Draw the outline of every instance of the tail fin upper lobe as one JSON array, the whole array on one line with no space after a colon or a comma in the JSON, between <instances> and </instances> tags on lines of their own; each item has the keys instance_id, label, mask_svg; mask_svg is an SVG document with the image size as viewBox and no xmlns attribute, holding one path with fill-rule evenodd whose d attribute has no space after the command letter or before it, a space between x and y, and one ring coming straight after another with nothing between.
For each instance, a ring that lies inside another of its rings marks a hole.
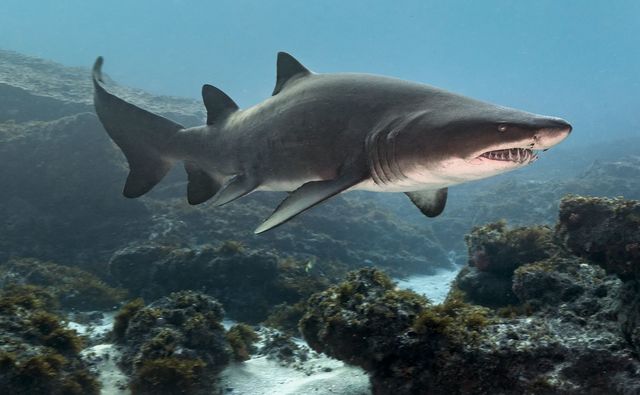
<instances>
[{"instance_id":1,"label":"tail fin upper lobe","mask_svg":"<svg viewBox=\"0 0 640 395\"><path fill-rule=\"evenodd\" d=\"M94 101L96 113L110 137L122 151L128 160L130 171L123 192L124 197L136 198L150 191L168 172L174 161L170 155L170 144L173 136L184 127L172 121L142 109L123 100L105 90L102 85L101 69L103 62L102 57L98 57L93 67Z\"/></svg>"}]
</instances>

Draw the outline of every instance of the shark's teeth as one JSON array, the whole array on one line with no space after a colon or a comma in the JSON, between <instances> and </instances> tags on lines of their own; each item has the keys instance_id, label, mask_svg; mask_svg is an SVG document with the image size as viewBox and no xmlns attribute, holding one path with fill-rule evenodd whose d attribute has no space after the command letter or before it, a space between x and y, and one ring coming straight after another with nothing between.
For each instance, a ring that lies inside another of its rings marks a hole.
<instances>
[{"instance_id":1,"label":"shark's teeth","mask_svg":"<svg viewBox=\"0 0 640 395\"><path fill-rule=\"evenodd\" d=\"M507 161L519 163L530 163L534 161L538 158L536 154L530 149L517 148L510 149L506 149L502 150L490 151L484 153L479 157L489 158L487 159L502 161Z\"/></svg>"}]
</instances>

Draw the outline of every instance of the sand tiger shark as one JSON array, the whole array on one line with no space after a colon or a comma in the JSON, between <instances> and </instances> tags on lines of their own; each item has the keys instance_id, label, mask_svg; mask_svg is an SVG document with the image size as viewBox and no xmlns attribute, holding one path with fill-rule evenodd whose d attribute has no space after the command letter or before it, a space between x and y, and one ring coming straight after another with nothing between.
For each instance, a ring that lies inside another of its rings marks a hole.
<instances>
[{"instance_id":1,"label":"sand tiger shark","mask_svg":"<svg viewBox=\"0 0 640 395\"><path fill-rule=\"evenodd\" d=\"M286 191L290 194L254 232L261 233L282 224L304 211L344 191L363 190L382 192L404 192L426 217L436 217L444 210L449 186L488 177L529 165L537 159L537 151L549 149L567 137L573 128L562 118L539 115L480 101L427 85L376 75L352 73L323 74L312 72L289 54L280 51L277 58L277 77L272 96L257 105L243 110L221 90L211 85L203 85L202 95L207 114L206 125L188 128L122 100L105 89L101 71L104 60L99 56L93 68L94 102L97 114L108 134L125 155L130 169L123 191L124 197L135 198L148 192L164 177L175 162L182 161L188 177L187 200L193 205L209 201L218 207L255 191Z\"/></svg>"}]
</instances>

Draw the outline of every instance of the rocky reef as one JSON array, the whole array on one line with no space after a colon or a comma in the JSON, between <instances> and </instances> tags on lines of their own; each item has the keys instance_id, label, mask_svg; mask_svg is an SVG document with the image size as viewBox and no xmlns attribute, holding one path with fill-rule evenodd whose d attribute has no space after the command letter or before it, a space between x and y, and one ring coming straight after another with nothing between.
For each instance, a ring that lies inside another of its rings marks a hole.
<instances>
[{"instance_id":1,"label":"rocky reef","mask_svg":"<svg viewBox=\"0 0 640 395\"><path fill-rule=\"evenodd\" d=\"M79 354L84 342L75 331L67 328L64 321L58 314L59 301L57 297L43 288L31 285L8 285L0 291L0 392L8 394L63 394L88 395L100 393L100 386L96 376L82 359Z\"/></svg>"},{"instance_id":2,"label":"rocky reef","mask_svg":"<svg viewBox=\"0 0 640 395\"><path fill-rule=\"evenodd\" d=\"M4 158L0 186L0 393L98 394L94 361L104 357L81 358L80 348L98 343L75 333L70 318L106 315L127 298L137 298L122 306L115 320L108 346L122 355L118 361L127 376L124 386L136 393L212 393L222 391L217 382L221 369L257 354L307 373L324 369L303 367L304 361L318 356L290 336L302 332L312 348L369 371L374 394L532 393L537 394L639 394L640 314L640 203L627 199L640 199L640 156L614 156L604 147L598 150L605 157L564 179L552 162L545 165L554 179L509 176L456 187L441 218L427 220L402 196L357 192L338 196L271 232L255 237L252 231L284 197L275 193L255 193L223 208L185 203L186 177L179 165L149 195L132 201L120 195L127 172L126 161L107 136L93 111L89 69L72 68L0 50L0 157ZM459 274L445 303L437 305L410 291L399 290L388 277L431 272L468 257L468 263ZM141 106L188 126L202 123L205 110L199 101L157 96L109 84L116 93ZM250 324L264 323L283 332L239 324L226 331L222 328L223 306L228 318ZM627 200L570 196L560 199L569 192L598 196L624 195ZM625 145L637 148L637 139ZM261 335L261 348L253 345Z\"/></svg>"},{"instance_id":3,"label":"rocky reef","mask_svg":"<svg viewBox=\"0 0 640 395\"><path fill-rule=\"evenodd\" d=\"M76 267L60 265L52 262L45 262L31 258L14 258L0 264L0 283L4 287L15 285L35 285L49 292L58 302L61 308L67 311L73 310L86 311L99 311L110 310L118 306L127 296L126 290L111 287L96 276Z\"/></svg>"},{"instance_id":4,"label":"rocky reef","mask_svg":"<svg viewBox=\"0 0 640 395\"><path fill-rule=\"evenodd\" d=\"M100 390L97 373L79 352L92 342L69 327L69 317L76 317L94 310L110 310L120 304L127 295L124 290L111 287L92 274L77 268L34 259L14 258L0 265L0 392L9 394L99 394Z\"/></svg>"},{"instance_id":5,"label":"rocky reef","mask_svg":"<svg viewBox=\"0 0 640 395\"><path fill-rule=\"evenodd\" d=\"M539 261L550 257L556 253L558 249L553 242L553 232L549 227L543 226L521 227L509 230L505 221L501 221L474 228L465 238L468 248L468 266L463 268L457 278L455 286L464 292L468 301L481 305L491 307L500 307L517 303L517 298L512 289L512 278L515 270L522 265Z\"/></svg>"},{"instance_id":6,"label":"rocky reef","mask_svg":"<svg viewBox=\"0 0 640 395\"><path fill-rule=\"evenodd\" d=\"M181 393L192 394L209 393L216 387L216 376L231 360L233 355L238 355L236 342L236 353L232 352L227 337L241 340L245 343L251 343L246 331L235 330L227 336L221 323L224 313L221 305L211 297L190 291L181 291L160 299L148 306L138 301L129 304L117 315L114 333L124 351L120 363L131 378L130 386L134 394L170 394Z\"/></svg>"},{"instance_id":7,"label":"rocky reef","mask_svg":"<svg viewBox=\"0 0 640 395\"><path fill-rule=\"evenodd\" d=\"M598 198L584 198L577 196L571 196L562 200L560 208L560 220L556 230L562 241L574 254L588 259L606 268L609 272L617 274L622 280L636 280L640 274L640 202L620 199Z\"/></svg>"},{"instance_id":8,"label":"rocky reef","mask_svg":"<svg viewBox=\"0 0 640 395\"><path fill-rule=\"evenodd\" d=\"M116 252L109 263L110 276L134 296L139 296L147 300L154 300L175 291L194 289L212 296L223 304L228 315L232 319L253 324L265 321L272 312L279 311L305 300L313 293L324 289L341 278L346 271L345 266L338 263L315 264L314 260L298 260L290 258L282 258L275 254L249 250L237 242L227 241L217 247L205 246L198 248L177 248L172 246L152 244L132 245ZM294 321L301 317L301 311Z\"/></svg>"},{"instance_id":9,"label":"rocky reef","mask_svg":"<svg viewBox=\"0 0 640 395\"><path fill-rule=\"evenodd\" d=\"M346 281L312 297L307 311L300 323L301 331L311 347L346 362L360 366L370 372L373 394L457 394L480 393L513 394L627 394L640 392L640 362L638 358L638 304L640 293L634 268L640 264L632 246L638 242L637 201L567 196L561 201L559 220L554 230L546 227L508 228L503 222L476 228L466 239L470 250L470 265L463 270L443 305L433 305L414 293L400 290L382 273L376 270L363 270L349 274ZM493 286L509 293L490 292Z\"/></svg>"}]
</instances>

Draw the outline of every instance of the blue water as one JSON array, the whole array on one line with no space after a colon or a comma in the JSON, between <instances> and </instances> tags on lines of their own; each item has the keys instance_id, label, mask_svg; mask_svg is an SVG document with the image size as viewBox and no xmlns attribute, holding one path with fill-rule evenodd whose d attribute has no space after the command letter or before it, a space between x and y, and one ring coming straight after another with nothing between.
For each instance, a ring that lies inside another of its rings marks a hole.
<instances>
[{"instance_id":1,"label":"blue water","mask_svg":"<svg viewBox=\"0 0 640 395\"><path fill-rule=\"evenodd\" d=\"M223 89L242 106L254 105L269 95L274 85L275 54L279 49L291 52L310 68L319 72L352 71L384 74L431 84L482 99L535 112L560 116L572 122L575 132L566 145L640 133L640 1L634 1L422 1L203 1L126 1L46 0L27 2L23 0L3 0L0 9L0 48L14 50L76 66L90 66L97 55L106 56L105 70L118 82L162 94L198 98L202 83L211 83Z\"/></svg>"}]
</instances>

